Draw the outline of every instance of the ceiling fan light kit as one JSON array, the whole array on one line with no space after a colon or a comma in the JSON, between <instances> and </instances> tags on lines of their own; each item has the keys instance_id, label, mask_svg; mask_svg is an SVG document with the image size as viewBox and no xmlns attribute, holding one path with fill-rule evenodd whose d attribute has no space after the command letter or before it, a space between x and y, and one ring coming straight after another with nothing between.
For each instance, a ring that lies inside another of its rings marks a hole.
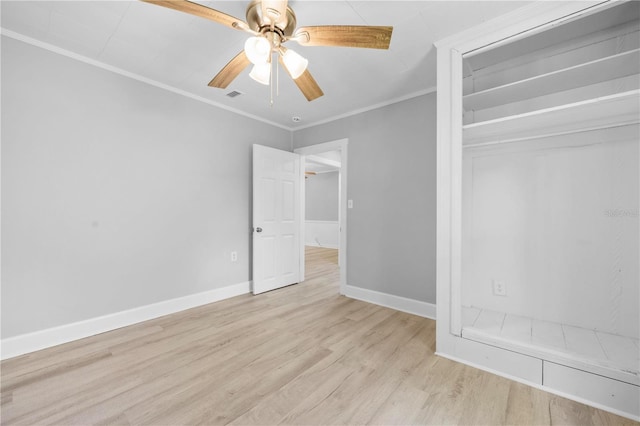
<instances>
[{"instance_id":1,"label":"ceiling fan light kit","mask_svg":"<svg viewBox=\"0 0 640 426\"><path fill-rule=\"evenodd\" d=\"M282 56L282 62L293 79L296 79L302 75L308 66L308 60L304 58L294 51L280 46L281 41L280 36L276 33L269 33L265 36L254 36L246 40L244 48L245 53L250 62L254 65L250 75L254 80L262 84L268 85L269 81L272 55L276 53Z\"/></svg>"},{"instance_id":2,"label":"ceiling fan light kit","mask_svg":"<svg viewBox=\"0 0 640 426\"><path fill-rule=\"evenodd\" d=\"M255 64L252 69L249 75L253 80L259 83L267 86L270 84L271 68L271 62L266 62L261 64Z\"/></svg>"},{"instance_id":3,"label":"ceiling fan light kit","mask_svg":"<svg viewBox=\"0 0 640 426\"><path fill-rule=\"evenodd\" d=\"M322 91L308 70L308 60L292 50L281 45L291 40L305 46L328 46L385 49L389 48L393 28L389 26L356 26L336 25L301 27L296 30L297 23L295 14L286 0L253 0L246 9L246 22L227 14L187 0L141 0L147 3L151 3L207 19L232 28L253 34L245 43L244 50L234 57L209 83L210 87L225 88L250 64L254 64L249 77L262 84L270 85L271 77L272 57L274 53L278 55L278 61L286 70L309 102L324 95Z\"/></svg>"},{"instance_id":4,"label":"ceiling fan light kit","mask_svg":"<svg viewBox=\"0 0 640 426\"><path fill-rule=\"evenodd\" d=\"M307 68L308 64L308 60L304 58L293 50L283 48L281 51L282 56L282 61L287 69L289 73L294 80L299 78L303 74ZM285 53L282 53L283 49Z\"/></svg>"},{"instance_id":5,"label":"ceiling fan light kit","mask_svg":"<svg viewBox=\"0 0 640 426\"><path fill-rule=\"evenodd\" d=\"M255 65L265 63L269 61L269 57L271 53L271 45L268 40L264 37L260 36L254 36L247 39L244 46L245 52L249 60Z\"/></svg>"}]
</instances>

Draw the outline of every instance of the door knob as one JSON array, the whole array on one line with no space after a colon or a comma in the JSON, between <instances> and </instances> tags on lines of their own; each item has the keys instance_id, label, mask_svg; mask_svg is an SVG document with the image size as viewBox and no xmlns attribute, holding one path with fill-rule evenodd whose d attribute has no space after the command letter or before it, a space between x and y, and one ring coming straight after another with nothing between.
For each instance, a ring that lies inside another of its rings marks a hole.
<instances>
[{"instance_id":1,"label":"door knob","mask_svg":"<svg viewBox=\"0 0 640 426\"><path fill-rule=\"evenodd\" d=\"M257 227L256 230L257 233L261 233L262 232L262 228L261 227Z\"/></svg>"}]
</instances>

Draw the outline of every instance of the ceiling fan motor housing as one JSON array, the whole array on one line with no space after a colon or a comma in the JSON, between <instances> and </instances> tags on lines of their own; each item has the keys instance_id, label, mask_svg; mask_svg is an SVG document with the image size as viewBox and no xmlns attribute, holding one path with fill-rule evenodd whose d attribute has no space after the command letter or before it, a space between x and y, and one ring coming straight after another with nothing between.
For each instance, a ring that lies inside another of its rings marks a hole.
<instances>
[{"instance_id":1,"label":"ceiling fan motor housing","mask_svg":"<svg viewBox=\"0 0 640 426\"><path fill-rule=\"evenodd\" d=\"M273 30L279 33L280 37L290 37L295 30L297 23L295 14L291 8L287 5L286 14L282 15L276 10L267 7L267 16L263 16L262 1L258 0L253 0L247 8L246 15L246 19L249 26L254 31L263 33L272 31L271 25L273 22Z\"/></svg>"}]
</instances>

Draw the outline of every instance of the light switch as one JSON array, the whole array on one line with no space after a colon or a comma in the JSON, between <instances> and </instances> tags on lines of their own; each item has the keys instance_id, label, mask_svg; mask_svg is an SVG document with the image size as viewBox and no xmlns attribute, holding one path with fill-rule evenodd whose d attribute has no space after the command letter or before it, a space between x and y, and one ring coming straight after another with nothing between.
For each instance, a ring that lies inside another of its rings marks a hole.
<instances>
[{"instance_id":1,"label":"light switch","mask_svg":"<svg viewBox=\"0 0 640 426\"><path fill-rule=\"evenodd\" d=\"M353 200L348 200L348 208L351 209L353 208Z\"/></svg>"}]
</instances>

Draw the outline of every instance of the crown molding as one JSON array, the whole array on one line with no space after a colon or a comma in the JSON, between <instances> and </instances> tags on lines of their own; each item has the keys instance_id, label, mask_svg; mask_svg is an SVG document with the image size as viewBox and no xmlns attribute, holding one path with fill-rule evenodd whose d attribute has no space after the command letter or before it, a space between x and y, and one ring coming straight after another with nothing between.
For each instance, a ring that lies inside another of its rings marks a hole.
<instances>
[{"instance_id":1,"label":"crown molding","mask_svg":"<svg viewBox=\"0 0 640 426\"><path fill-rule=\"evenodd\" d=\"M22 34L0 26L0 35L35 46L96 67L173 93L246 117L291 132L293 142L293 132L316 126L381 108L432 93L436 92L435 86L365 107L300 126L293 127L280 124L223 104L143 76L105 63Z\"/></svg>"},{"instance_id":2,"label":"crown molding","mask_svg":"<svg viewBox=\"0 0 640 426\"><path fill-rule=\"evenodd\" d=\"M622 0L574 0L560 3L553 1L537 1L514 10L506 14L498 16L461 32L434 42L435 47L439 50L444 49L454 49L464 54L478 53L482 49L489 47L496 47L506 42L511 42L522 37L530 36L532 32L541 31L593 9L605 3L612 5Z\"/></svg>"},{"instance_id":3,"label":"crown molding","mask_svg":"<svg viewBox=\"0 0 640 426\"><path fill-rule=\"evenodd\" d=\"M359 114L401 102L421 96L436 92L436 86L423 90L414 92L404 96L392 99L366 107L358 109L342 114L334 116L303 125L292 128L293 132L300 130L316 126Z\"/></svg>"},{"instance_id":4,"label":"crown molding","mask_svg":"<svg viewBox=\"0 0 640 426\"><path fill-rule=\"evenodd\" d=\"M35 46L76 60L123 76L194 100L258 121L289 131L293 131L294 129L249 113L228 106L189 92L157 81L107 64L85 56L21 34L0 26L0 34L7 37Z\"/></svg>"}]
</instances>

